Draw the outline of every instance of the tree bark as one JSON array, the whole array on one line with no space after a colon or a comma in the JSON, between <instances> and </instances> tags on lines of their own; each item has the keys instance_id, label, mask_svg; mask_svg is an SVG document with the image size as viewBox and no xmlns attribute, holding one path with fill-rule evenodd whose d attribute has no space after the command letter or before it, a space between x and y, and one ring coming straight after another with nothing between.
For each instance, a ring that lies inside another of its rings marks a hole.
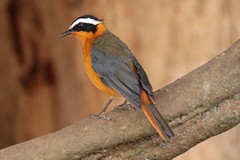
<instances>
[{"instance_id":1,"label":"tree bark","mask_svg":"<svg viewBox=\"0 0 240 160\"><path fill-rule=\"evenodd\" d=\"M219 134L237 125L240 121L240 39L228 49L202 66L171 84L155 92L157 101L156 105L165 118L169 121L175 132L175 136L170 143L165 143L161 142L156 133L141 111L116 110L108 114L114 119L113 121L85 119L56 132L22 143L0 150L0 155L1 159L60 159L114 159L171 159L184 152L199 143L209 138Z\"/></svg>"}]
</instances>

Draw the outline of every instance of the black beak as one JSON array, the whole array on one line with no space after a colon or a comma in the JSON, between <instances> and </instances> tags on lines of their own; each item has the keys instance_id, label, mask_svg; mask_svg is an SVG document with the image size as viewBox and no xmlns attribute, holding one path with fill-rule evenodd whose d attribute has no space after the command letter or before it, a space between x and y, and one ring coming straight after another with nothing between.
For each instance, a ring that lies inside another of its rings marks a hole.
<instances>
[{"instance_id":1,"label":"black beak","mask_svg":"<svg viewBox=\"0 0 240 160\"><path fill-rule=\"evenodd\" d=\"M62 33L61 33L60 37L64 37L71 34L72 32L72 30L68 30L66 31Z\"/></svg>"}]
</instances>

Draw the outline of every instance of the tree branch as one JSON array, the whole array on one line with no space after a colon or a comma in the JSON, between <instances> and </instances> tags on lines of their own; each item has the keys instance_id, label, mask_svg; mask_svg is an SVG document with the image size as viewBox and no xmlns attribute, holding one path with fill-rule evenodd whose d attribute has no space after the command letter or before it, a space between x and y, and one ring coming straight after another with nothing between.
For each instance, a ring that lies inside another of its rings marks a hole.
<instances>
[{"instance_id":1,"label":"tree branch","mask_svg":"<svg viewBox=\"0 0 240 160\"><path fill-rule=\"evenodd\" d=\"M161 142L150 124L144 116L141 111L133 111L119 110L108 113L115 120L113 121L84 119L74 124L56 132L22 143L0 150L0 155L1 159L63 159L110 159L115 158L124 159L128 158L143 159L147 158L152 159L171 159L184 152L199 143L211 137L221 133L237 125L240 121L240 39L224 52L211 60L207 63L171 84L155 92L157 102L156 103L160 111L173 127L176 136L167 144Z\"/></svg>"}]
</instances>

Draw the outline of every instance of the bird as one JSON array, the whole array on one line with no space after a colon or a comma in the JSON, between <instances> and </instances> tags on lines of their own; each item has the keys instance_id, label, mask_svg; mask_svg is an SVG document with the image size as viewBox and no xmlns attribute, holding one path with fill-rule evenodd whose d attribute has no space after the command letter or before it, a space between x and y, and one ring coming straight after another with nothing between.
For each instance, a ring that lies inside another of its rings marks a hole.
<instances>
[{"instance_id":1,"label":"bird","mask_svg":"<svg viewBox=\"0 0 240 160\"><path fill-rule=\"evenodd\" d=\"M95 16L87 14L79 17L73 21L68 29L59 36L64 37L72 34L79 39L82 43L83 60L85 69L90 80L97 88L111 97L100 113L94 118L105 118L105 112L115 96L122 96L138 110L142 110L149 121L163 140L167 142L174 136L174 133L166 121L155 106L155 100L152 88L146 73L127 45L115 35L107 29L103 19L100 19Z\"/></svg>"}]
</instances>

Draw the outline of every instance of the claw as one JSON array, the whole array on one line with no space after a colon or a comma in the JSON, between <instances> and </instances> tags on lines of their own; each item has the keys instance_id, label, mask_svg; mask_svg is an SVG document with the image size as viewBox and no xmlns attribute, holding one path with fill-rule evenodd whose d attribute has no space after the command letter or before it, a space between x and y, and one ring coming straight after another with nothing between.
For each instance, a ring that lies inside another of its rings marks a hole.
<instances>
[{"instance_id":1,"label":"claw","mask_svg":"<svg viewBox=\"0 0 240 160\"><path fill-rule=\"evenodd\" d=\"M130 105L127 101L126 99L123 103L115 107L114 106L114 110L122 109L126 109L129 110L136 109Z\"/></svg>"},{"instance_id":2,"label":"claw","mask_svg":"<svg viewBox=\"0 0 240 160\"><path fill-rule=\"evenodd\" d=\"M112 97L107 103L99 114L91 114L90 117L92 119L101 119L102 118L108 120L112 120L112 118L108 116L105 115L105 112L112 101L113 99Z\"/></svg>"},{"instance_id":3,"label":"claw","mask_svg":"<svg viewBox=\"0 0 240 160\"><path fill-rule=\"evenodd\" d=\"M109 121L113 119L112 118L106 115L105 116L105 112L101 112L98 114L91 114L90 117L92 119L101 119L101 118L105 119Z\"/></svg>"}]
</instances>

